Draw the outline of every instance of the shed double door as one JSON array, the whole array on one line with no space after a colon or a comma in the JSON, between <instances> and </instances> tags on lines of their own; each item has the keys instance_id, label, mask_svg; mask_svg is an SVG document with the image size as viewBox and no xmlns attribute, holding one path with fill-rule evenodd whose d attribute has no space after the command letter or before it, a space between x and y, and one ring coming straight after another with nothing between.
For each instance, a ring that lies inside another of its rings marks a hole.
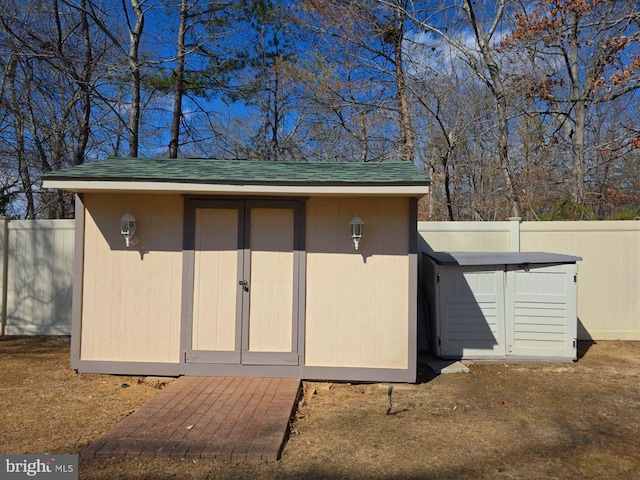
<instances>
[{"instance_id":1,"label":"shed double door","mask_svg":"<svg viewBox=\"0 0 640 480\"><path fill-rule=\"evenodd\" d=\"M207 202L193 209L193 299L185 359L187 363L262 365L298 365L295 302L297 294L296 270L297 202L285 201L221 201Z\"/></svg>"}]
</instances>

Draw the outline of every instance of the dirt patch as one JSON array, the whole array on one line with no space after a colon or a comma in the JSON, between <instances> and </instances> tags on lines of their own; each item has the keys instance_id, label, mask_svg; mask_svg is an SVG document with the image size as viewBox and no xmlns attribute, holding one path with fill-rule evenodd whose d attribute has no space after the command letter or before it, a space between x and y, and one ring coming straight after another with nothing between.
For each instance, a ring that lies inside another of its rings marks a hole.
<instances>
[{"instance_id":1,"label":"dirt patch","mask_svg":"<svg viewBox=\"0 0 640 480\"><path fill-rule=\"evenodd\" d=\"M79 375L69 368L69 337L1 337L0 342L0 415L3 434L0 438L0 453L76 453L91 441L108 430L124 416L128 415L152 397L157 391L150 385L140 382L141 378L86 374Z\"/></svg>"},{"instance_id":2,"label":"dirt patch","mask_svg":"<svg viewBox=\"0 0 640 480\"><path fill-rule=\"evenodd\" d=\"M424 377L424 384L395 386L392 393L393 407L388 415L388 384L351 384L305 383L303 401L279 463L238 463L160 459L110 459L80 462L80 478L110 479L119 478L370 478L473 479L586 478L636 479L640 470L640 342L599 342L589 347L578 363L483 363L470 365L470 373ZM0 426L0 453L76 453L158 392L153 384L142 383L139 377L76 374L68 368L69 350L67 337L12 337L0 339Z\"/></svg>"}]
</instances>

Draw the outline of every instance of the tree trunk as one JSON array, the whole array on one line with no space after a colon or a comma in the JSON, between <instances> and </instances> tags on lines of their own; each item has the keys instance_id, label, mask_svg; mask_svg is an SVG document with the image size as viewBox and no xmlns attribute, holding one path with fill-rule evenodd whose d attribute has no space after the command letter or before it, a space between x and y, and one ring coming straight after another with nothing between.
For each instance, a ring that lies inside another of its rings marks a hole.
<instances>
[{"instance_id":1,"label":"tree trunk","mask_svg":"<svg viewBox=\"0 0 640 480\"><path fill-rule=\"evenodd\" d=\"M35 208L33 192L33 187L27 163L25 148L25 138L23 113L23 109L19 102L17 93L16 82L16 73L18 61L16 55L12 54L8 62L5 75L8 81L8 85L11 108L13 112L16 154L18 162L18 169L23 191L26 201L26 210L25 219L31 219L35 218Z\"/></svg>"},{"instance_id":2,"label":"tree trunk","mask_svg":"<svg viewBox=\"0 0 640 480\"><path fill-rule=\"evenodd\" d=\"M280 161L280 146L279 137L280 133L279 129L281 120L280 111L280 97L279 93L280 85L280 72L278 63L278 59L280 54L276 44L276 49L273 67L273 83L272 106L272 114L273 116L271 124L271 137L270 141L271 145L271 152L270 159L273 161Z\"/></svg>"},{"instance_id":3,"label":"tree trunk","mask_svg":"<svg viewBox=\"0 0 640 480\"><path fill-rule=\"evenodd\" d=\"M572 34L569 39L569 51L566 57L569 63L569 74L571 81L571 98L573 102L575 119L574 130L571 135L572 153L571 151L572 159L569 184L571 198L577 204L582 204L584 200L584 162L585 150L584 146L585 138L586 114L587 113L586 102L580 88L581 83L580 74L578 53L579 49L578 41L579 29L579 19L575 15L572 20Z\"/></svg>"},{"instance_id":4,"label":"tree trunk","mask_svg":"<svg viewBox=\"0 0 640 480\"><path fill-rule=\"evenodd\" d=\"M444 177L444 184L446 203L449 221L455 221L455 219L452 205L451 184L451 178L449 172L449 159L452 151L448 149L447 153L442 157L442 161Z\"/></svg>"},{"instance_id":5,"label":"tree trunk","mask_svg":"<svg viewBox=\"0 0 640 480\"><path fill-rule=\"evenodd\" d=\"M485 64L489 72L491 80L485 82L493 94L496 104L496 114L498 126L498 154L506 192L511 206L511 213L513 217L521 217L521 211L519 197L514 182L510 164L508 147L509 143L508 108L505 88L500 73L500 69L491 52L489 40L481 28L475 13L472 0L465 0L465 8L469 20L472 27Z\"/></svg>"},{"instance_id":6,"label":"tree trunk","mask_svg":"<svg viewBox=\"0 0 640 480\"><path fill-rule=\"evenodd\" d=\"M400 119L401 139L401 159L407 161L413 162L415 155L415 138L411 122L410 107L407 95L403 58L404 23L401 15L402 15L399 2L394 9L393 16L393 23L395 34L393 35L394 47L395 81L396 80Z\"/></svg>"},{"instance_id":7,"label":"tree trunk","mask_svg":"<svg viewBox=\"0 0 640 480\"><path fill-rule=\"evenodd\" d=\"M512 175L508 151L509 133L506 99L505 97L501 80L498 80L499 87L496 91L496 109L498 124L498 147L500 163L501 168L506 191L510 201L512 217L521 217L521 210L519 198L514 183Z\"/></svg>"},{"instance_id":8,"label":"tree trunk","mask_svg":"<svg viewBox=\"0 0 640 480\"><path fill-rule=\"evenodd\" d=\"M138 157L139 137L139 128L141 112L141 76L139 58L139 49L140 41L144 26L144 15L139 0L131 0L131 4L133 8L136 18L136 22L134 26L130 31L130 39L129 56L128 60L131 73L131 105L129 121L129 156L134 157Z\"/></svg>"},{"instance_id":9,"label":"tree trunk","mask_svg":"<svg viewBox=\"0 0 640 480\"><path fill-rule=\"evenodd\" d=\"M362 112L360 112L359 115L360 126L359 139L362 146L360 157L360 162L366 162L369 154L369 149L367 121L366 115Z\"/></svg>"},{"instance_id":10,"label":"tree trunk","mask_svg":"<svg viewBox=\"0 0 640 480\"><path fill-rule=\"evenodd\" d=\"M80 81L78 86L81 92L82 114L78 136L78 140L75 154L73 164L78 165L84 163L85 153L89 140L91 132L90 124L91 110L91 92L90 83L92 75L93 64L92 51L92 45L89 26L87 10L87 0L82 0L81 5L81 20L85 57ZM63 216L65 212L61 212Z\"/></svg>"},{"instance_id":11,"label":"tree trunk","mask_svg":"<svg viewBox=\"0 0 640 480\"><path fill-rule=\"evenodd\" d=\"M185 45L186 23L188 14L188 7L187 0L182 0L180 8L180 18L178 34L177 63L175 72L176 80L173 113L171 128L171 137L169 145L169 158L177 158L178 154L180 131L180 126L182 114L182 101L184 93L184 71L186 50Z\"/></svg>"},{"instance_id":12,"label":"tree trunk","mask_svg":"<svg viewBox=\"0 0 640 480\"><path fill-rule=\"evenodd\" d=\"M585 138L586 114L586 106L584 100L579 100L574 104L575 114L575 130L571 138L572 144L572 159L570 183L570 194L573 201L577 204L583 204L585 200L584 178L585 174L584 168L585 146L584 148Z\"/></svg>"}]
</instances>

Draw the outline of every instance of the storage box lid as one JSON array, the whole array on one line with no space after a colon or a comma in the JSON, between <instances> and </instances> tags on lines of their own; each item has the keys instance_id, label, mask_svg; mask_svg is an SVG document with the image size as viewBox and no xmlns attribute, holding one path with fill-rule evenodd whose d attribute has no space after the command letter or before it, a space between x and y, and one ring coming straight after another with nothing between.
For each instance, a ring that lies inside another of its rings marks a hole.
<instances>
[{"instance_id":1,"label":"storage box lid","mask_svg":"<svg viewBox=\"0 0 640 480\"><path fill-rule=\"evenodd\" d=\"M548 264L564 264L575 263L582 260L582 257L562 254L543 252L427 252L425 254L439 265L493 265Z\"/></svg>"}]
</instances>

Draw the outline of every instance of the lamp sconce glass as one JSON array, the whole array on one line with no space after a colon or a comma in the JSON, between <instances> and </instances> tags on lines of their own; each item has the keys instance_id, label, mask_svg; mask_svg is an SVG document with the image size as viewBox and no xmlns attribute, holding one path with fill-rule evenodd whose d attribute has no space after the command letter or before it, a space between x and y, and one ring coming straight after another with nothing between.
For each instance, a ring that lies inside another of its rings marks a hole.
<instances>
[{"instance_id":1,"label":"lamp sconce glass","mask_svg":"<svg viewBox=\"0 0 640 480\"><path fill-rule=\"evenodd\" d=\"M121 218L121 231L120 233L124 236L125 240L126 247L134 246L138 244L139 238L135 235L136 229L136 221L134 217L128 212Z\"/></svg>"},{"instance_id":2,"label":"lamp sconce glass","mask_svg":"<svg viewBox=\"0 0 640 480\"><path fill-rule=\"evenodd\" d=\"M364 224L362 220L358 215L351 220L349 225L350 229L350 235L353 242L354 247L355 251L359 249L360 242L364 234Z\"/></svg>"}]
</instances>

